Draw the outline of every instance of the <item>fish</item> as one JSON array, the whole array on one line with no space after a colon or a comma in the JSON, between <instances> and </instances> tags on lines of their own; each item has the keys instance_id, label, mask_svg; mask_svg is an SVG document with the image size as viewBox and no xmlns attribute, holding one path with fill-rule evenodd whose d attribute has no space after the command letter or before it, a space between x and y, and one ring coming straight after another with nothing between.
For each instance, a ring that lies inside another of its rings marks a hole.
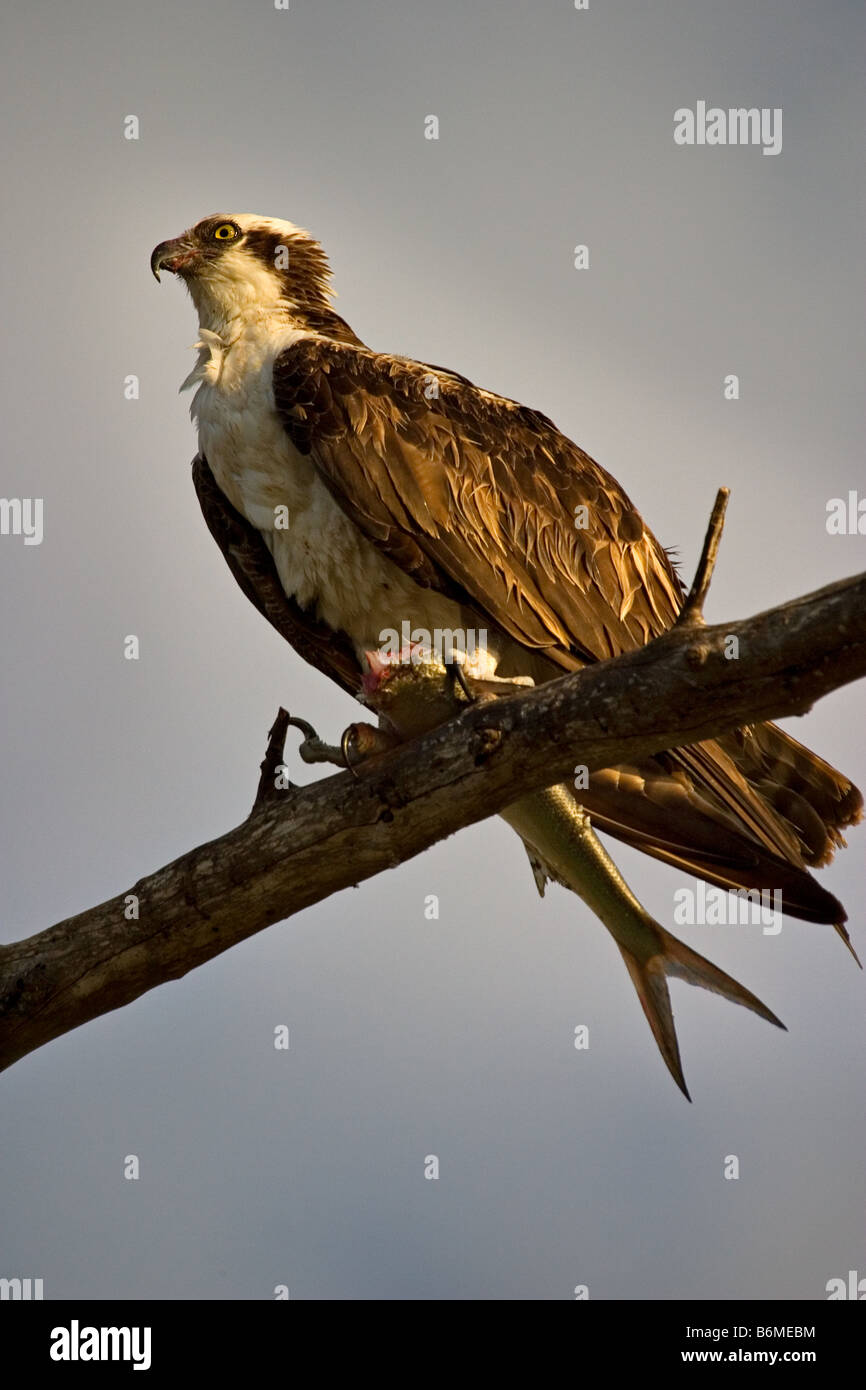
<instances>
[{"instance_id":1,"label":"fish","mask_svg":"<svg viewBox=\"0 0 866 1390\"><path fill-rule=\"evenodd\" d=\"M593 828L590 815L569 785L562 783L525 795L499 813L524 842L538 889L543 896L547 881L554 881L577 895L608 931L621 953L659 1052L682 1094L691 1101L684 1074L667 980L675 977L721 996L748 1009L783 1031L786 1026L757 996L664 928L637 899ZM391 655L367 651L367 669L359 699L379 716L380 728L375 737L360 734L366 726L354 726L355 745L382 751L391 744L415 737L458 713L470 701L511 695L533 683L531 678L500 679L494 676L479 679L460 669L459 661L445 662L438 653L413 644Z\"/></svg>"},{"instance_id":2,"label":"fish","mask_svg":"<svg viewBox=\"0 0 866 1390\"><path fill-rule=\"evenodd\" d=\"M636 898L592 827L590 817L567 785L560 784L529 794L502 811L501 816L520 836L527 848L542 895L544 878L555 881L578 895L602 923L617 944L662 1057L681 1092L691 1100L684 1076L667 981L671 976L713 992L747 1008L781 1029L786 1028L779 1018L750 991L662 927Z\"/></svg>"}]
</instances>

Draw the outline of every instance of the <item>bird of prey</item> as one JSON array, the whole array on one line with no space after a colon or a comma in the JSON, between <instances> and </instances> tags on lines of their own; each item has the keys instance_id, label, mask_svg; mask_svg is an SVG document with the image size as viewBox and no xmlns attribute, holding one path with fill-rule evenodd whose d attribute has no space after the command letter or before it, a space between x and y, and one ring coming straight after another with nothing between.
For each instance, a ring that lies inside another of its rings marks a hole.
<instances>
[{"instance_id":1,"label":"bird of prey","mask_svg":"<svg viewBox=\"0 0 866 1390\"><path fill-rule=\"evenodd\" d=\"M401 734L451 715L469 693L544 681L644 645L674 624L685 597L673 563L617 482L541 413L477 386L455 371L368 348L333 308L329 266L319 242L290 222L255 215L213 215L152 251L151 269L171 271L185 283L199 316L198 361L183 386L196 388L191 408L200 442L192 473L204 517L244 593L305 659L373 707ZM623 882L593 828L725 889L781 890L784 912L811 922L833 924L847 942L844 908L808 871L830 861L846 827L860 819L863 798L848 779L772 724L761 723L701 743L594 773L579 792L564 784L521 800L503 813L525 842L539 889L552 878L587 900L617 942L664 1060L687 1097L666 981L672 975L712 990L780 1023L759 999L656 923ZM437 669L460 677L451 700L406 695L422 674L435 681L437 653L379 655L385 633L401 633L484 633L487 640Z\"/></svg>"}]
</instances>

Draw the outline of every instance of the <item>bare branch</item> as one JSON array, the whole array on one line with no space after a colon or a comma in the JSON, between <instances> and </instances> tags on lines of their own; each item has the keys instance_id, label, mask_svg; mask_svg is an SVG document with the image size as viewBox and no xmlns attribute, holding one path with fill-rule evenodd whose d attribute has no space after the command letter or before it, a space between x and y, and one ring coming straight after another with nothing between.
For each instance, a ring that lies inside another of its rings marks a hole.
<instances>
[{"instance_id":1,"label":"bare branch","mask_svg":"<svg viewBox=\"0 0 866 1390\"><path fill-rule=\"evenodd\" d=\"M57 1036L184 974L276 921L412 857L443 837L495 813L529 791L568 777L578 761L590 770L640 760L661 750L710 738L743 724L805 712L820 696L866 674L866 573L746 620L723 626L676 626L645 648L501 700L474 703L452 721L361 766L356 777L344 772L258 803L245 823L158 870L110 900L21 942L0 948L0 1068ZM742 659L726 660L726 645L735 636Z\"/></svg>"},{"instance_id":2,"label":"bare branch","mask_svg":"<svg viewBox=\"0 0 866 1390\"><path fill-rule=\"evenodd\" d=\"M678 627L703 625L703 609L714 569L722 534L730 490L724 486L718 490L698 565L692 586L676 621Z\"/></svg>"},{"instance_id":3,"label":"bare branch","mask_svg":"<svg viewBox=\"0 0 866 1390\"><path fill-rule=\"evenodd\" d=\"M264 758L260 766L261 774L253 807L253 811L263 803L278 800L282 794L276 785L278 769L283 765L286 734L289 726L292 722L287 711L281 707L268 734L268 744Z\"/></svg>"}]
</instances>

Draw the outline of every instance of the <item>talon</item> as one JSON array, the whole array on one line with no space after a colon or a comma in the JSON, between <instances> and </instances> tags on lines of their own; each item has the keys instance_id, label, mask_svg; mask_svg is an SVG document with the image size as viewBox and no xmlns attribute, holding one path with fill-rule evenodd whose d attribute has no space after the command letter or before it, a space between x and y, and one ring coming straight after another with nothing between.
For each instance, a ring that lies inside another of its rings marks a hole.
<instances>
[{"instance_id":1,"label":"talon","mask_svg":"<svg viewBox=\"0 0 866 1390\"><path fill-rule=\"evenodd\" d=\"M473 703L476 698L471 689L465 672L461 663L452 660L445 662L445 668L451 678L462 690L468 702Z\"/></svg>"},{"instance_id":2,"label":"talon","mask_svg":"<svg viewBox=\"0 0 866 1390\"><path fill-rule=\"evenodd\" d=\"M356 767L370 758L390 751L402 741L386 728L374 726L362 721L351 724L344 734L340 745L347 751L351 749L352 766Z\"/></svg>"},{"instance_id":3,"label":"talon","mask_svg":"<svg viewBox=\"0 0 866 1390\"><path fill-rule=\"evenodd\" d=\"M346 768L352 773L353 777L358 778L358 774L350 755L350 748L354 739L355 729L355 725L350 725L344 731L341 737L340 747Z\"/></svg>"},{"instance_id":4,"label":"talon","mask_svg":"<svg viewBox=\"0 0 866 1390\"><path fill-rule=\"evenodd\" d=\"M309 722L299 717L289 716L288 725L297 728L304 734L304 738L298 749L301 759L307 764L327 762L340 767L349 767L342 747L336 747L323 741Z\"/></svg>"},{"instance_id":5,"label":"talon","mask_svg":"<svg viewBox=\"0 0 866 1390\"><path fill-rule=\"evenodd\" d=\"M298 728L305 736L305 741L311 741L318 740L318 736L314 728L309 722L299 717L289 716L287 722L288 726Z\"/></svg>"}]
</instances>

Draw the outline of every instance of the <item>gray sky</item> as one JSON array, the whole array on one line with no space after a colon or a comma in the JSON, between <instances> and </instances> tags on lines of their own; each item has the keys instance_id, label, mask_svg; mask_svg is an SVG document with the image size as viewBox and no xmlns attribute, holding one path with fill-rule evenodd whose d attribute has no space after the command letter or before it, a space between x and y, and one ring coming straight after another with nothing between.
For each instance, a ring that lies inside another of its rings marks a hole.
<instances>
[{"instance_id":1,"label":"gray sky","mask_svg":"<svg viewBox=\"0 0 866 1390\"><path fill-rule=\"evenodd\" d=\"M862 8L854 4L676 2L574 5L373 3L137 4L113 2L19 8L4 19L3 496L44 498L44 543L1 536L3 939L17 939L104 899L246 816L268 727L280 702L335 736L359 708L293 655L238 591L199 514L188 472L195 441L179 386L191 366L196 320L181 287L149 277L150 248L208 213L250 211L291 219L320 237L333 262L341 312L369 344L439 362L544 411L616 476L691 577L716 487L732 487L729 520L706 615L712 622L746 615L865 568L866 539L826 534L827 499L863 491ZM43 1277L46 1297L269 1298L280 1283L296 1298L568 1299L584 1283L593 1298L823 1298L827 1279L863 1268L863 978L830 929L787 921L777 938L748 927L677 927L677 933L757 993L789 1026L784 1034L726 1002L674 982L672 994L692 1107L666 1075L613 942L581 903L555 888L540 902L518 841L492 821L256 937L198 972L41 1049L2 1077L0 1276ZM783 149L675 146L674 110L697 104L783 108ZM848 687L789 727L863 787L862 688ZM616 845L615 857L646 905L669 926L680 875ZM845 902L863 955L864 829L821 880ZM725 374L739 374L740 401L723 400ZM274 1051L273 1028L289 1025L291 1050ZM141 660L123 660L127 633L140 636ZM123 1179L125 1155L139 1155L140 1180ZM578 1023L590 1025L589 1051L571 1045ZM425 1155L439 1156L440 1180L424 1180ZM126 115L140 117L140 140L123 139ZM589 270L573 269L576 244L589 245ZM128 373L140 377L140 400L123 399ZM439 921L423 916L428 893L440 895ZM728 1154L739 1156L740 1180L723 1179ZM428 114L440 118L439 141L423 138Z\"/></svg>"}]
</instances>

